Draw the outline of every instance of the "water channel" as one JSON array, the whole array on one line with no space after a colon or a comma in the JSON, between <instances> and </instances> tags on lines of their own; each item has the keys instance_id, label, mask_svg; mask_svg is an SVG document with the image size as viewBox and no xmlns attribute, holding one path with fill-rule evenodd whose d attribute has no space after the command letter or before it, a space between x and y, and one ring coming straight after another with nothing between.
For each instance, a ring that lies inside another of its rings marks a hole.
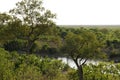
<instances>
[{"instance_id":1,"label":"water channel","mask_svg":"<svg viewBox=\"0 0 120 80\"><path fill-rule=\"evenodd\" d=\"M64 57L59 57L58 60L62 60L63 63L67 64L71 67L76 69L77 68L75 63L74 63L72 59ZM95 65L99 63L97 62L99 61L89 60L85 63L88 64L90 64L91 63Z\"/></svg>"}]
</instances>

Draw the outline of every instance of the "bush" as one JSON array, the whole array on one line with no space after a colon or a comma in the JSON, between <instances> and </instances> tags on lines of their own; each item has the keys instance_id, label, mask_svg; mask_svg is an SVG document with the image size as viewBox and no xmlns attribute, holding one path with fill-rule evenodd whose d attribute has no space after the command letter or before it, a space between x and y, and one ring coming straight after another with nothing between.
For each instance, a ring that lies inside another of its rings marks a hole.
<instances>
[{"instance_id":1,"label":"bush","mask_svg":"<svg viewBox=\"0 0 120 80\"><path fill-rule=\"evenodd\" d=\"M62 80L60 79L64 80L68 80L66 75L68 74L64 73L63 75L64 69L66 65L64 64L60 61L55 59L47 58L38 57L38 56L31 54L32 55L28 54L19 54L16 52L11 52L11 53L0 48L0 64L1 62L0 67L0 80Z\"/></svg>"},{"instance_id":2,"label":"bush","mask_svg":"<svg viewBox=\"0 0 120 80\"><path fill-rule=\"evenodd\" d=\"M46 57L44 58L38 56L33 54L19 54L16 52L10 52L3 50L5 49L0 48L0 80L78 80L78 76L77 71L78 70L72 69L67 65L62 63L62 61L51 58ZM91 64L87 65L84 65L83 69L84 71L84 80L115 80L119 80L120 78L120 64L106 63L103 62L95 65Z\"/></svg>"}]
</instances>

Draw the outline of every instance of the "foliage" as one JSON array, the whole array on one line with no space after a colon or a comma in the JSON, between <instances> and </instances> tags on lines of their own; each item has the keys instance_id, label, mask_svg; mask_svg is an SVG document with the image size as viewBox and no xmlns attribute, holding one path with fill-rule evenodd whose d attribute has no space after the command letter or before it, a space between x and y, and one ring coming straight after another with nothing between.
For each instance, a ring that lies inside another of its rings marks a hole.
<instances>
[{"instance_id":1,"label":"foliage","mask_svg":"<svg viewBox=\"0 0 120 80\"><path fill-rule=\"evenodd\" d=\"M118 75L120 75L119 70L120 72L119 67L120 69L120 64L116 64L110 63L106 62L108 63L104 62L99 63L97 65L95 64L90 64L84 65L83 69L84 71L84 80L114 80L112 79L117 80L119 80L120 76ZM69 80L78 80L79 79L77 73L77 71L73 70L71 71L69 71Z\"/></svg>"},{"instance_id":2,"label":"foliage","mask_svg":"<svg viewBox=\"0 0 120 80\"><path fill-rule=\"evenodd\" d=\"M0 49L0 64L1 62L0 67L0 80L28 80L28 79L31 80L59 80L63 78L63 80L67 80L67 76L63 75L65 74L67 73L63 73L65 69L66 64L64 64L60 61L55 59L51 59L46 57L47 58L38 57L35 55L21 54L15 53L17 52L12 52L10 53L1 48ZM69 67L65 70L67 71L69 68Z\"/></svg>"},{"instance_id":3,"label":"foliage","mask_svg":"<svg viewBox=\"0 0 120 80\"><path fill-rule=\"evenodd\" d=\"M85 74L84 72L85 77L84 75L85 79L86 80L114 80L112 79L117 80L119 80L120 76L118 75L120 75L119 70L120 72L119 68L120 64L106 63L102 63L104 62L100 63L96 65L91 64L87 65L86 64L84 68Z\"/></svg>"},{"instance_id":4,"label":"foliage","mask_svg":"<svg viewBox=\"0 0 120 80\"><path fill-rule=\"evenodd\" d=\"M4 49L10 51L22 51L22 50L25 46L25 41L19 40L14 40L10 41L4 44Z\"/></svg>"},{"instance_id":5,"label":"foliage","mask_svg":"<svg viewBox=\"0 0 120 80\"><path fill-rule=\"evenodd\" d=\"M44 57L38 57L37 55L31 54L19 54L15 52L10 52L3 50L5 49L0 48L0 78L1 78L0 80L19 80L28 80L26 79L35 80L68 80L76 80L80 79L78 77L77 70L69 68L66 64L61 63L61 61L55 59L47 58L49 57L42 58ZM85 64L83 68L84 72L84 80L113 80L114 77L114 80L119 80L120 76L119 77L120 73L120 64L117 64L105 62L100 62L100 63L93 65L95 64Z\"/></svg>"},{"instance_id":6,"label":"foliage","mask_svg":"<svg viewBox=\"0 0 120 80\"><path fill-rule=\"evenodd\" d=\"M14 63L9 60L8 61L9 55L9 53L3 49L0 48L0 79L3 80L9 80L7 79L12 80L13 80L14 76L13 73Z\"/></svg>"}]
</instances>

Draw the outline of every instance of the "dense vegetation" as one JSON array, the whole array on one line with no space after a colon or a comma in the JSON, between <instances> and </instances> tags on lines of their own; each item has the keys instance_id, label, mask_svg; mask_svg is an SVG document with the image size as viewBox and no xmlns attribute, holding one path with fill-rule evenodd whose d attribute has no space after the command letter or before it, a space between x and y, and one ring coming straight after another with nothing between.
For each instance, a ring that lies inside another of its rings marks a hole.
<instances>
[{"instance_id":1,"label":"dense vegetation","mask_svg":"<svg viewBox=\"0 0 120 80\"><path fill-rule=\"evenodd\" d=\"M55 59L51 59L46 57L45 58L34 56L36 55L30 54L32 55L24 54L19 54L15 52L11 52L11 53L4 50L5 49L0 49L0 64L1 62L0 67L0 80L62 80L60 79L66 80L67 78L66 74L67 74L69 67L66 65Z\"/></svg>"},{"instance_id":2,"label":"dense vegetation","mask_svg":"<svg viewBox=\"0 0 120 80\"><path fill-rule=\"evenodd\" d=\"M5 49L0 48L0 80L78 80L79 78L77 74L77 70L71 68L66 64L62 63L62 61L53 58L43 57L37 56L33 54L19 54L16 52L10 52L3 50ZM120 64L109 63L102 63L104 62L97 64L93 65L95 64L84 65L83 69L84 71L84 80L115 80L119 80L120 76Z\"/></svg>"},{"instance_id":3,"label":"dense vegetation","mask_svg":"<svg viewBox=\"0 0 120 80\"><path fill-rule=\"evenodd\" d=\"M21 0L23 1L17 3L15 8L9 11L9 14L5 13L0 13L0 80L119 80L120 76L120 64L118 63L113 63L116 62L120 62L120 29L96 28L82 28L84 27L76 28L69 28L57 26L53 21L53 19L57 16L54 14L50 12L52 11L47 10L43 7L42 6L42 1L40 0ZM70 58L73 60L77 67L77 69L73 69L69 67L70 66L66 64L59 60L56 59L59 57L63 57ZM89 60L95 60L99 61L98 63L94 64L87 64L85 63ZM112 63L110 62L113 61Z\"/></svg>"}]
</instances>

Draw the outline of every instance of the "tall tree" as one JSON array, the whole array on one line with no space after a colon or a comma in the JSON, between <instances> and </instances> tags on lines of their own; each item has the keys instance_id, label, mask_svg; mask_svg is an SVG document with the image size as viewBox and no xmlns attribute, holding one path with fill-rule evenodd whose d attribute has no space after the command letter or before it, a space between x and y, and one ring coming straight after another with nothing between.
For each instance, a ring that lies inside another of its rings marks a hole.
<instances>
[{"instance_id":1,"label":"tall tree","mask_svg":"<svg viewBox=\"0 0 120 80\"><path fill-rule=\"evenodd\" d=\"M10 13L14 16L17 17L21 20L24 27L25 33L26 33L24 37L21 38L27 40L26 48L25 52L26 50L29 54L30 52L30 51L35 41L38 40L40 35L43 35L50 34L52 29L53 29L53 25L54 27L55 25L52 19L54 19L56 17L54 13L53 15L50 10L45 10L45 9L42 5L42 0L22 0L22 1L17 3L16 6L17 7L11 10L10 9Z\"/></svg>"},{"instance_id":2,"label":"tall tree","mask_svg":"<svg viewBox=\"0 0 120 80\"><path fill-rule=\"evenodd\" d=\"M67 55L70 56L76 65L78 69L79 79L79 80L83 80L83 70L82 68L84 64L85 64L88 59L92 59L96 57L97 57L101 56L98 54L100 50L99 46L100 47L95 35L96 34L94 34L91 32L83 31L80 35L71 33L68 34L65 39L65 45L63 47L64 50Z\"/></svg>"}]
</instances>

